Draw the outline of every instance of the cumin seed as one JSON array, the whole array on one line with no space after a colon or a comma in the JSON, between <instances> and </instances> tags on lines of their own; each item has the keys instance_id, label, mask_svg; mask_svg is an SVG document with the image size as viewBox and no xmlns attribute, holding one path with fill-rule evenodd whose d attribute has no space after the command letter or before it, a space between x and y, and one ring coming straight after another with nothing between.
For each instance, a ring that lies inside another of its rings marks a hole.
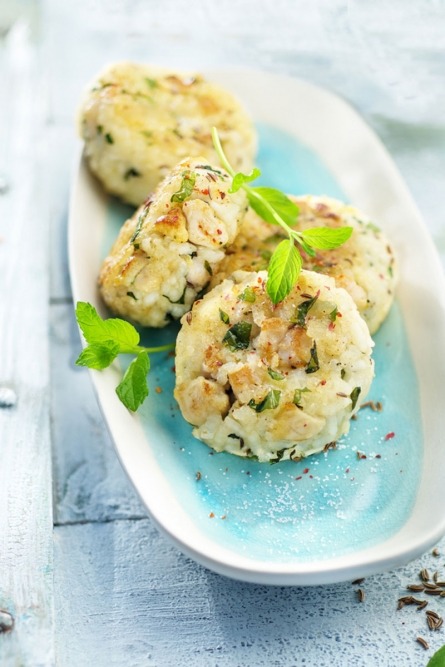
<instances>
[{"instance_id":1,"label":"cumin seed","mask_svg":"<svg viewBox=\"0 0 445 667\"><path fill-rule=\"evenodd\" d=\"M361 603L365 601L365 593L363 589L359 588L356 592L357 592L358 600Z\"/></svg>"},{"instance_id":2,"label":"cumin seed","mask_svg":"<svg viewBox=\"0 0 445 667\"><path fill-rule=\"evenodd\" d=\"M440 553L438 548L436 546L432 551L432 555L436 557L440 556Z\"/></svg>"},{"instance_id":3,"label":"cumin seed","mask_svg":"<svg viewBox=\"0 0 445 667\"><path fill-rule=\"evenodd\" d=\"M361 585L365 580L365 578L359 578L353 581L352 580L352 585Z\"/></svg>"},{"instance_id":4,"label":"cumin seed","mask_svg":"<svg viewBox=\"0 0 445 667\"><path fill-rule=\"evenodd\" d=\"M427 623L429 630L435 630L436 624L436 623L435 619L430 616L428 616L427 619Z\"/></svg>"},{"instance_id":5,"label":"cumin seed","mask_svg":"<svg viewBox=\"0 0 445 667\"><path fill-rule=\"evenodd\" d=\"M423 637L419 636L416 639L416 640L425 650L429 649L429 645L428 643Z\"/></svg>"},{"instance_id":6,"label":"cumin seed","mask_svg":"<svg viewBox=\"0 0 445 667\"><path fill-rule=\"evenodd\" d=\"M424 585L425 589L432 590L436 590L438 587L436 583L425 582Z\"/></svg>"},{"instance_id":7,"label":"cumin seed","mask_svg":"<svg viewBox=\"0 0 445 667\"><path fill-rule=\"evenodd\" d=\"M420 571L419 575L422 580L422 581L427 582L430 580L430 575L429 571L425 568L424 568Z\"/></svg>"},{"instance_id":8,"label":"cumin seed","mask_svg":"<svg viewBox=\"0 0 445 667\"><path fill-rule=\"evenodd\" d=\"M424 590L424 586L421 584L411 584L407 586L407 590L413 591L416 592L423 592Z\"/></svg>"}]
</instances>

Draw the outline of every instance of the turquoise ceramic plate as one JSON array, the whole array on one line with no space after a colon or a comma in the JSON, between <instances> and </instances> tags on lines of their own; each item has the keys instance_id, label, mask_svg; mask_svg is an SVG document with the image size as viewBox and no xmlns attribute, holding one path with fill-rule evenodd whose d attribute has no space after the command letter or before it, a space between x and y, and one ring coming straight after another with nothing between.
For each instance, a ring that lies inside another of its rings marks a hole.
<instances>
[{"instance_id":1,"label":"turquoise ceramic plate","mask_svg":"<svg viewBox=\"0 0 445 667\"><path fill-rule=\"evenodd\" d=\"M445 531L444 503L445 453L440 443L445 421L439 402L445 377L443 342L445 338L444 283L440 263L415 206L389 155L361 118L342 100L307 83L260 72L235 70L208 74L242 98L254 117L259 131L259 161L263 182L295 194L311 193L342 198L365 210L387 232L397 249L402 269L396 304L375 338L376 375L369 399L382 402L383 410L362 409L348 436L339 441L337 449L299 463L263 464L212 451L194 439L173 398L174 359L166 355L153 356L150 374L151 395L136 417L125 410L114 393L121 370L118 366L92 374L100 403L122 463L153 519L181 550L215 571L248 581L282 584L318 584L359 577L404 563L430 547ZM108 199L100 190L81 159L73 188L70 215L70 269L75 300L88 300L103 312L95 285L100 263L130 210ZM142 333L151 343L174 339L174 328Z\"/></svg>"}]
</instances>

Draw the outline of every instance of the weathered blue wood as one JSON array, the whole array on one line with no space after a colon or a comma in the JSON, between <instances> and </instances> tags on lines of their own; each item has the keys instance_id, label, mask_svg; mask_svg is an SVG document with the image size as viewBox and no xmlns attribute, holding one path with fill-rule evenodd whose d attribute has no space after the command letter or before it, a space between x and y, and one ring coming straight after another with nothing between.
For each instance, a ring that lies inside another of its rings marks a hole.
<instances>
[{"instance_id":1,"label":"weathered blue wood","mask_svg":"<svg viewBox=\"0 0 445 667\"><path fill-rule=\"evenodd\" d=\"M397 612L397 598L407 594L406 585L418 581L420 568L444 571L445 541L441 545L441 558L428 554L405 568L367 579L361 586L365 593L365 602L358 602L357 585L346 584L309 588L284 588L244 584L221 577L198 566L171 547L148 520L58 527L55 540L56 606L58 613L57 656L59 667L70 667L74 664L90 664L100 667L129 664L133 667L176 667L183 664L195 667L287 667L303 665L314 667L424 667L427 656L443 644L443 631L429 632L424 614L409 606ZM429 599L429 608L444 614L444 600L418 594ZM432 647L428 654L415 640L418 635L425 637ZM82 656L83 662L73 664L73 656Z\"/></svg>"},{"instance_id":2,"label":"weathered blue wood","mask_svg":"<svg viewBox=\"0 0 445 667\"><path fill-rule=\"evenodd\" d=\"M9 34L2 64L7 81L2 81L0 120L8 122L9 138L6 151L2 143L2 165L11 189L0 197L0 387L9 388L9 407L0 407L0 611L0 666L5 667L48 667L54 664L53 639L52 510L49 399L48 312L48 222L45 173L47 154L43 138L44 118L41 69L38 51L32 46L25 25L17 25Z\"/></svg>"},{"instance_id":3,"label":"weathered blue wood","mask_svg":"<svg viewBox=\"0 0 445 667\"><path fill-rule=\"evenodd\" d=\"M424 615L409 607L396 612L396 601L424 565L445 572L445 541L438 559L429 554L402 570L373 577L363 584L367 599L360 604L351 584L307 589L270 588L233 582L210 573L182 556L155 530L118 465L86 372L73 366L80 344L72 313L65 245L68 188L75 145L74 116L80 94L86 83L105 62L125 57L197 69L228 64L254 66L307 78L349 98L386 143L413 192L445 261L445 236L443 222L443 185L445 174L445 75L442 67L444 26L440 3L427 0L386 3L254 0L205 3L117 0L112 3L42 1L42 40L50 99L43 110L45 96L38 61L20 60L23 76L1 90L1 109L7 94L13 105L10 115L13 189L0 199L0 380L12 384L18 395L17 406L0 410L0 607L12 611L16 624L12 632L0 635L0 667L45 667L53 662L53 620L51 518L48 400L48 339L51 347L51 416L55 482L55 605L57 664L63 667L94 665L226 667L273 665L424 667L433 650L444 642L444 630L428 632ZM51 252L51 330L47 339L48 246ZM418 633L427 638L432 648L426 653L414 640ZM444 615L443 599L432 598L428 606ZM49 245L46 224L52 221Z\"/></svg>"},{"instance_id":4,"label":"weathered blue wood","mask_svg":"<svg viewBox=\"0 0 445 667\"><path fill-rule=\"evenodd\" d=\"M93 391L89 374L86 369L75 366L75 360L81 350L80 338L73 311L73 304L53 304L51 311L51 356L52 360L51 407L53 417L52 434L55 445L53 458L55 475L54 490L56 523L87 521L106 521L116 518L142 517L146 514L136 494L124 473L117 458Z\"/></svg>"}]
</instances>

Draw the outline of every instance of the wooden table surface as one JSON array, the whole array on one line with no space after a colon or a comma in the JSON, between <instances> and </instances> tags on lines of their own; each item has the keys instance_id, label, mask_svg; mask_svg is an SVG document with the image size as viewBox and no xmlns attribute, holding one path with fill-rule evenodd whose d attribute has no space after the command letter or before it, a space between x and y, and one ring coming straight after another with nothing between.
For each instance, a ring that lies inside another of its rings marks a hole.
<instances>
[{"instance_id":1,"label":"wooden table surface","mask_svg":"<svg viewBox=\"0 0 445 667\"><path fill-rule=\"evenodd\" d=\"M202 568L176 550L154 527L121 469L97 405L88 373L73 364L81 346L74 320L66 253L66 225L71 171L78 144L75 131L75 110L83 87L106 62L125 58L193 68L239 64L302 77L340 94L356 106L389 149L410 188L445 263L444 181L445 173L445 8L439 0L422 0L368 3L342 0L247 0L192 3L188 0L126 0L61 2L56 0L3 0L0 16L0 557L0 667L95 666L167 667L316 666L422 666L445 641L445 631L430 632L424 616L411 607L396 611L397 601L422 567L445 572L445 540L438 545L439 556L429 554L401 569L371 577L364 582L365 602L358 602L356 587L350 583L312 588L259 586L228 580ZM445 599L435 599L431 608L445 614ZM421 634L431 646L425 651L415 639Z\"/></svg>"}]
</instances>

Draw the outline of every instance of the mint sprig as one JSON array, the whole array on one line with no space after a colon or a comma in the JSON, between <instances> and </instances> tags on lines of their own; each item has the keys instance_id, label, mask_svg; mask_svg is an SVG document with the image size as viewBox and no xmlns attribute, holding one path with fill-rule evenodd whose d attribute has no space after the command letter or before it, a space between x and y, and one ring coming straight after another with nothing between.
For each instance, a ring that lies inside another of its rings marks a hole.
<instances>
[{"instance_id":1,"label":"mint sprig","mask_svg":"<svg viewBox=\"0 0 445 667\"><path fill-rule=\"evenodd\" d=\"M298 219L299 209L284 193L274 188L262 187L253 187L248 184L261 175L259 168L254 168L250 174L236 173L230 164L223 150L216 128L212 127L212 138L214 146L222 165L233 179L230 191L235 192L242 188L246 193L250 205L260 217L270 224L279 224L286 232L289 238L280 242L270 258L268 270L267 293L274 304L279 303L289 294L297 281L302 267L302 259L298 246L302 247L305 252L311 256L315 256L315 249L333 249L338 247L348 240L353 231L352 227L331 228L321 227L308 229L300 232L292 228Z\"/></svg>"},{"instance_id":2,"label":"mint sprig","mask_svg":"<svg viewBox=\"0 0 445 667\"><path fill-rule=\"evenodd\" d=\"M174 343L153 347L146 347L139 345L140 339L139 333L130 323L118 318L111 318L103 320L92 305L86 302L78 302L76 308L76 319L85 339L88 344L81 353L76 361L76 365L85 366L97 370L101 370L109 366L119 354L129 354L136 355L128 367L121 381L115 389L120 401L130 410L135 412L149 394L147 375L150 368L149 354L169 350L174 347Z\"/></svg>"}]
</instances>

